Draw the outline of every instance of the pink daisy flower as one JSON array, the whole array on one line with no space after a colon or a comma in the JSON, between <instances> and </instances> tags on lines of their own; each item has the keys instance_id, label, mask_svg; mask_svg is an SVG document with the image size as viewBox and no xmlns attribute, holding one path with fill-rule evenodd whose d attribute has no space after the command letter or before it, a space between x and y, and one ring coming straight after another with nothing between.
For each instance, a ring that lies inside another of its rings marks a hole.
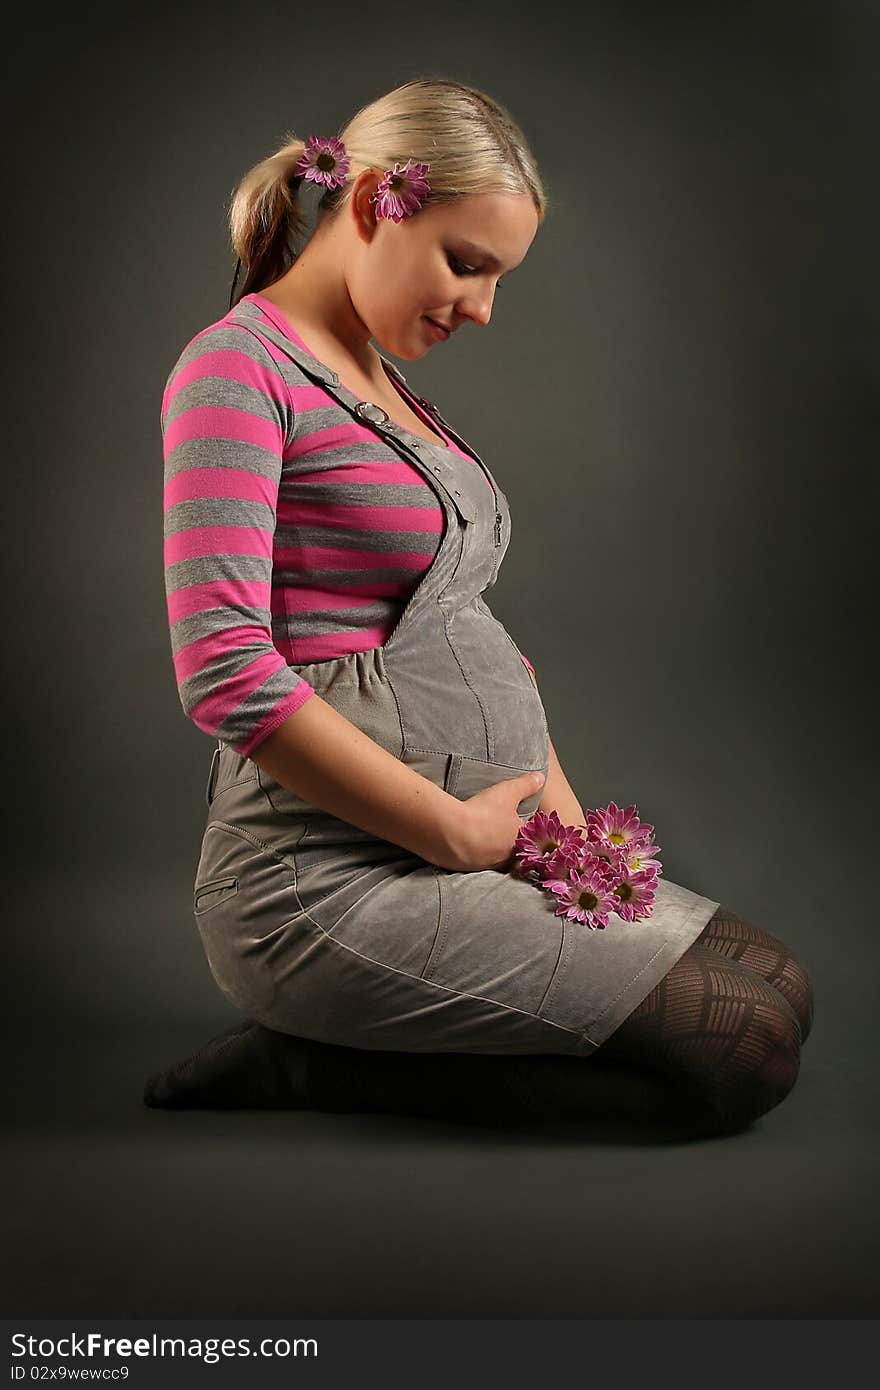
<instances>
[{"instance_id":1,"label":"pink daisy flower","mask_svg":"<svg viewBox=\"0 0 880 1390\"><path fill-rule=\"evenodd\" d=\"M654 831L654 826L639 819L635 802L624 809L619 808L612 800L607 807L588 810L587 819L589 839L615 847L621 846L626 847L634 840L641 840Z\"/></svg>"},{"instance_id":2,"label":"pink daisy flower","mask_svg":"<svg viewBox=\"0 0 880 1390\"><path fill-rule=\"evenodd\" d=\"M429 163L409 159L404 163L395 162L393 169L387 171L370 200L376 204L376 217L392 219L396 224L419 209L430 192L430 186L425 177L430 167Z\"/></svg>"},{"instance_id":3,"label":"pink daisy flower","mask_svg":"<svg viewBox=\"0 0 880 1390\"><path fill-rule=\"evenodd\" d=\"M612 801L607 807L589 811L587 825L563 826L556 812L536 812L520 828L515 841L514 871L563 900L556 911L593 929L606 927L609 914L616 911L623 920L637 922L653 915L657 881L662 871L656 844L652 840L653 825L639 821L634 803L623 810Z\"/></svg>"},{"instance_id":4,"label":"pink daisy flower","mask_svg":"<svg viewBox=\"0 0 880 1390\"><path fill-rule=\"evenodd\" d=\"M616 880L624 870L626 865L624 846L616 846L604 841L588 839L582 847L581 858L588 857L595 862L605 871L607 876L612 877Z\"/></svg>"},{"instance_id":5,"label":"pink daisy flower","mask_svg":"<svg viewBox=\"0 0 880 1390\"><path fill-rule=\"evenodd\" d=\"M570 868L580 868L581 858L573 849L561 845L558 849L549 851L530 872L537 881L542 882L550 877L556 879L566 877Z\"/></svg>"},{"instance_id":6,"label":"pink daisy flower","mask_svg":"<svg viewBox=\"0 0 880 1390\"><path fill-rule=\"evenodd\" d=\"M521 869L526 872L533 869L542 869L550 858L561 850L578 855L584 842L576 827L563 827L556 810L549 813L538 811L520 827L515 840L515 852L517 861Z\"/></svg>"},{"instance_id":7,"label":"pink daisy flower","mask_svg":"<svg viewBox=\"0 0 880 1390\"><path fill-rule=\"evenodd\" d=\"M614 909L623 920L632 921L652 914L658 875L654 870L645 869L632 873L626 872L612 892L618 900Z\"/></svg>"},{"instance_id":8,"label":"pink daisy flower","mask_svg":"<svg viewBox=\"0 0 880 1390\"><path fill-rule=\"evenodd\" d=\"M593 930L606 928L609 914L618 908L619 902L603 870L596 864L584 862L581 868L570 868L565 878L544 880L543 887L561 899L555 914L584 924Z\"/></svg>"},{"instance_id":9,"label":"pink daisy flower","mask_svg":"<svg viewBox=\"0 0 880 1390\"><path fill-rule=\"evenodd\" d=\"M645 869L652 869L659 873L662 866L659 857L660 846L652 842L649 834L645 840L633 840L620 850L620 861L631 872L635 872Z\"/></svg>"},{"instance_id":10,"label":"pink daisy flower","mask_svg":"<svg viewBox=\"0 0 880 1390\"><path fill-rule=\"evenodd\" d=\"M294 172L308 180L325 185L329 189L344 185L349 172L350 161L342 141L335 137L318 137L310 135L305 150L295 165Z\"/></svg>"}]
</instances>

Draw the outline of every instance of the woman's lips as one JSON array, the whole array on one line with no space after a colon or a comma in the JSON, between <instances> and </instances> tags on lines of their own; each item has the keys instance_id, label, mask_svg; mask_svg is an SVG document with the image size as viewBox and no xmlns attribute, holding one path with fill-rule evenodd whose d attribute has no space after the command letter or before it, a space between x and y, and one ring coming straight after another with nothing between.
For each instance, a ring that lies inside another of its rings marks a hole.
<instances>
[{"instance_id":1,"label":"woman's lips","mask_svg":"<svg viewBox=\"0 0 880 1390\"><path fill-rule=\"evenodd\" d=\"M439 340L446 340L450 335L450 330L449 330L438 324L428 316L425 316L426 320L434 330L435 334Z\"/></svg>"}]
</instances>

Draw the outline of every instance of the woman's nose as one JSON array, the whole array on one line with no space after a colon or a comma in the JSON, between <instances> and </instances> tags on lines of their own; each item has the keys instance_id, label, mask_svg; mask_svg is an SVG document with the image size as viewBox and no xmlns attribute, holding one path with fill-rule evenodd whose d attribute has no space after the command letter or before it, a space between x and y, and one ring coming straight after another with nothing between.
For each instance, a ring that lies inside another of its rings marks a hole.
<instances>
[{"instance_id":1,"label":"woman's nose","mask_svg":"<svg viewBox=\"0 0 880 1390\"><path fill-rule=\"evenodd\" d=\"M469 294L460 303L458 311L462 316L467 317L484 326L490 322L494 299L494 289L489 289L480 293L474 292Z\"/></svg>"}]
</instances>

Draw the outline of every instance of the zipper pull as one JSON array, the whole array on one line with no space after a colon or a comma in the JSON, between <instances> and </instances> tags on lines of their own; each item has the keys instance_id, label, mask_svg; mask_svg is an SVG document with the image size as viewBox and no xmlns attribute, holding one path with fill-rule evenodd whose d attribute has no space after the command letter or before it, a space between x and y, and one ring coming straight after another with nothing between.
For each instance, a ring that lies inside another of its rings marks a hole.
<instances>
[{"instance_id":1,"label":"zipper pull","mask_svg":"<svg viewBox=\"0 0 880 1390\"><path fill-rule=\"evenodd\" d=\"M501 542L501 532L502 518L500 513L496 509L495 520L495 545L498 546Z\"/></svg>"}]
</instances>

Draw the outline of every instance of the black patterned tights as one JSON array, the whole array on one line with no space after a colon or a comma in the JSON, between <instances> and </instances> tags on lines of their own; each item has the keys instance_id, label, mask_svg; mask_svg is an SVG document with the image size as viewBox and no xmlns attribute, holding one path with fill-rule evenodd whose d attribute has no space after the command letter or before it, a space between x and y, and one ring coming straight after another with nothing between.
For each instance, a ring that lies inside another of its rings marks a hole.
<instances>
[{"instance_id":1,"label":"black patterned tights","mask_svg":"<svg viewBox=\"0 0 880 1390\"><path fill-rule=\"evenodd\" d=\"M683 1096L694 1100L698 1112L708 1106L709 1128L738 1130L776 1105L789 1093L798 1076L801 1047L812 1027L814 994L807 971L779 940L724 907L719 907L696 941L600 1049L597 1056L636 1064L668 1079Z\"/></svg>"},{"instance_id":2,"label":"black patterned tights","mask_svg":"<svg viewBox=\"0 0 880 1390\"><path fill-rule=\"evenodd\" d=\"M319 1109L335 1111L381 1111L503 1127L536 1121L654 1116L682 1123L695 1134L739 1131L784 1100L798 1077L801 1046L811 1030L814 996L807 971L779 940L721 906L695 942L593 1056L414 1053L356 1049L297 1038L246 1020L212 1041L192 1057L148 1081L143 1097L148 1105Z\"/></svg>"}]
</instances>

